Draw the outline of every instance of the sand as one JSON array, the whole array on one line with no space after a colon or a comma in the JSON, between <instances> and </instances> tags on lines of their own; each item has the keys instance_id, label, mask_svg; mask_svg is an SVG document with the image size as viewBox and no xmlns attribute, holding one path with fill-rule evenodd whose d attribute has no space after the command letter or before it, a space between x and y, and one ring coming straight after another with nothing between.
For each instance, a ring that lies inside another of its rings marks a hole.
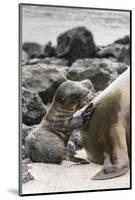
<instances>
[{"instance_id":1,"label":"sand","mask_svg":"<svg viewBox=\"0 0 135 200\"><path fill-rule=\"evenodd\" d=\"M103 166L92 163L88 164L78 165L72 162L66 161L65 161L60 165L39 163L36 163L28 164L30 168L29 170L34 177L36 179L27 183L23 184L22 189L22 194L45 193L59 192L78 191L92 190L105 189L126 188L130 188L130 175L129 171L125 174L122 176L115 178L107 180L91 180L91 179L102 167Z\"/></svg>"}]
</instances>

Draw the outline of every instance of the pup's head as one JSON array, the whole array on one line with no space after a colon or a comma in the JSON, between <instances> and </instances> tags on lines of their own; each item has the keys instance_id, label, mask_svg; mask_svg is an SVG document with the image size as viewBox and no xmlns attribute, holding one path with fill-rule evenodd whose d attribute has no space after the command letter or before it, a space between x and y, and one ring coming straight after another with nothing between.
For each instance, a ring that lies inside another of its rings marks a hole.
<instances>
[{"instance_id":1,"label":"pup's head","mask_svg":"<svg viewBox=\"0 0 135 200\"><path fill-rule=\"evenodd\" d=\"M73 81L69 80L65 82L60 85L57 90L55 94L54 100L58 103L62 105L62 106L70 109L71 108L75 108L79 103L85 99L89 92L89 90L80 83L75 81Z\"/></svg>"}]
</instances>

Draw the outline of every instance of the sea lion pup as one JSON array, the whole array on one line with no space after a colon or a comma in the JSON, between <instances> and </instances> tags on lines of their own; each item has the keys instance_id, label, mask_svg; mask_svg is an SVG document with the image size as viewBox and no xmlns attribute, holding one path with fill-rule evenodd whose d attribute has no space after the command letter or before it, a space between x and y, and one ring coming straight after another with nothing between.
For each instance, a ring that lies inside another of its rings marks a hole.
<instances>
[{"instance_id":1,"label":"sea lion pup","mask_svg":"<svg viewBox=\"0 0 135 200\"><path fill-rule=\"evenodd\" d=\"M47 113L41 122L26 138L25 145L27 154L30 159L35 162L60 163L63 159L65 159L66 154L65 151L65 147L70 136L72 132L72 129L75 129L83 125L81 123L76 125L76 119L74 120L72 119L73 115L73 113L77 105L88 95L89 91L88 89L84 87L80 82L80 84L77 82L68 80L60 85L57 90L54 97L51 105Z\"/></svg>"},{"instance_id":2,"label":"sea lion pup","mask_svg":"<svg viewBox=\"0 0 135 200\"><path fill-rule=\"evenodd\" d=\"M96 174L92 179L97 180L101 180L113 178L121 175L125 173L129 168L130 146L130 73L128 68L123 74L118 77L115 81L93 100L92 100L88 106L86 106L81 110L87 115L82 114L79 116L83 117L83 128L81 129L81 133L83 140L83 146L86 150L87 154L89 160L96 163L104 165L101 171ZM94 110L91 116L91 110L89 113L89 105L93 103ZM79 157L78 153L75 154L77 158ZM74 119L76 117L74 114Z\"/></svg>"}]
</instances>

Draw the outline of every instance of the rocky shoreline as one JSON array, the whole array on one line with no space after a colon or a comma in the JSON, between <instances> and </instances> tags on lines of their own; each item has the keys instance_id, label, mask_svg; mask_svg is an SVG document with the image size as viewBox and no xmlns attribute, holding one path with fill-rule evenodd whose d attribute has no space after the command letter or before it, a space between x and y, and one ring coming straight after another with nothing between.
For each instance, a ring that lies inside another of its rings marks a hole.
<instances>
[{"instance_id":1,"label":"rocky shoreline","mask_svg":"<svg viewBox=\"0 0 135 200\"><path fill-rule=\"evenodd\" d=\"M95 96L103 90L110 84L122 73L130 66L130 36L125 36L121 38L106 46L97 46L94 40L92 33L85 27L78 27L67 31L58 36L57 41L57 47L52 46L51 42L45 45L41 45L36 43L25 42L22 46L22 56L21 54L22 62L22 114L22 159L25 160L28 158L25 152L25 137L34 129L37 124L39 124L46 113L56 91L60 84L67 80L79 81L88 80L92 86L92 91ZM29 178L26 178L25 182L29 181Z\"/></svg>"}]
</instances>

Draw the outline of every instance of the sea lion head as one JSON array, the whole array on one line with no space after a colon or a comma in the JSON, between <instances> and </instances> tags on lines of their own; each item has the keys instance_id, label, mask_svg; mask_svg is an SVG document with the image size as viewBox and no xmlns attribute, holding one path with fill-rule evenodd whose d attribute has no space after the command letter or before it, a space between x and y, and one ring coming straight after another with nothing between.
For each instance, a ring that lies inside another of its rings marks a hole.
<instances>
[{"instance_id":1,"label":"sea lion head","mask_svg":"<svg viewBox=\"0 0 135 200\"><path fill-rule=\"evenodd\" d=\"M88 95L89 91L86 87L82 86L84 85L76 81L67 80L67 81L61 84L57 90L55 94L54 100L56 101L54 102L61 104L62 106L71 109L69 108L74 108Z\"/></svg>"}]
</instances>

